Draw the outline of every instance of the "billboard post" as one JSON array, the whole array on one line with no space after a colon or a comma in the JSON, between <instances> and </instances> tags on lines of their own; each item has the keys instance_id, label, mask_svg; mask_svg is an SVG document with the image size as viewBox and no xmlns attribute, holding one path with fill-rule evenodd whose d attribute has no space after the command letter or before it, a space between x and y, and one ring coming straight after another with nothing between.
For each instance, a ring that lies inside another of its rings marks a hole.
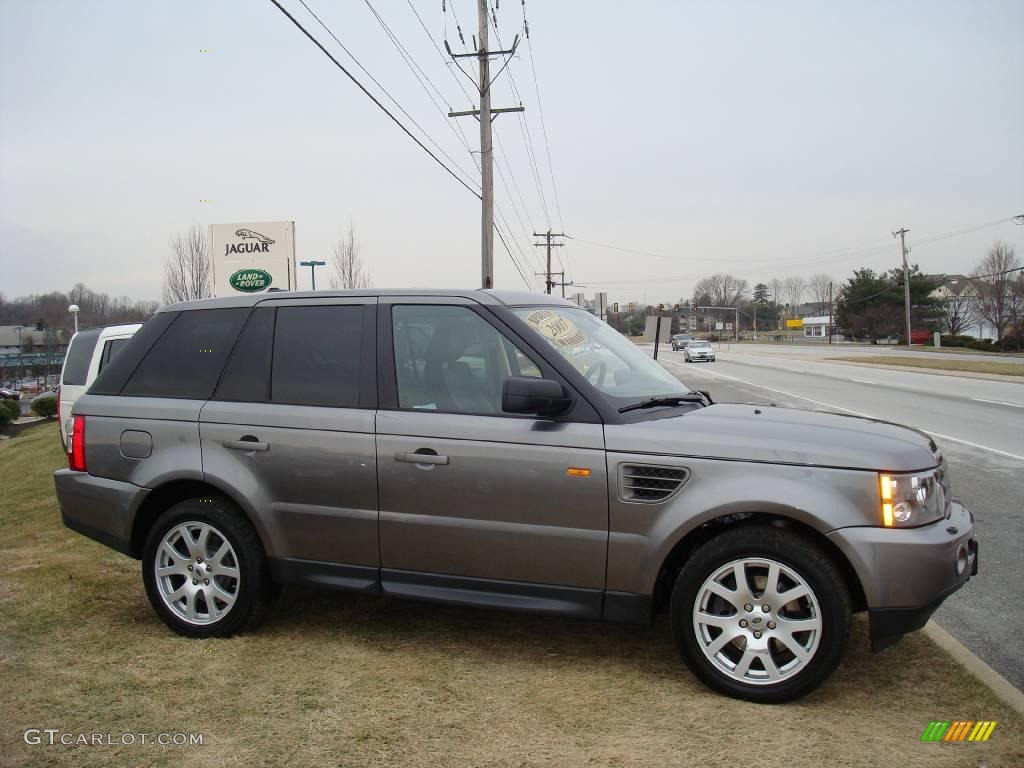
<instances>
[{"instance_id":1,"label":"billboard post","mask_svg":"<svg viewBox=\"0 0 1024 768\"><path fill-rule=\"evenodd\" d=\"M209 226L210 259L212 296L219 297L266 291L270 289L297 290L294 233L294 221L215 224Z\"/></svg>"}]
</instances>

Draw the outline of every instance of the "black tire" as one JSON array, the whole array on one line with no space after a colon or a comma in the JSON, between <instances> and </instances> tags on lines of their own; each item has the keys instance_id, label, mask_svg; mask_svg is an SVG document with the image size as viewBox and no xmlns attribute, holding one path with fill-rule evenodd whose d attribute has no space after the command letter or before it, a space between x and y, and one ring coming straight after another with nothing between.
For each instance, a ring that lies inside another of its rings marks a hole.
<instances>
[{"instance_id":1,"label":"black tire","mask_svg":"<svg viewBox=\"0 0 1024 768\"><path fill-rule=\"evenodd\" d=\"M219 496L183 500L161 514L149 532L143 551L142 566L144 586L153 609L166 625L180 635L192 638L227 637L258 625L265 616L279 590L272 580L267 559L257 532L249 521L230 500ZM199 624L188 621L169 607L162 596L155 572L159 548L165 537L178 526L188 521L209 525L233 548L238 574L237 583L230 580L221 583L235 586L234 602L222 617Z\"/></svg>"},{"instance_id":2,"label":"black tire","mask_svg":"<svg viewBox=\"0 0 1024 768\"><path fill-rule=\"evenodd\" d=\"M827 554L809 537L785 528L761 525L736 528L724 532L699 547L686 562L676 580L672 593L670 611L673 635L686 664L699 679L711 688L731 697L761 703L783 703L802 697L818 687L836 668L845 654L850 630L851 603L844 579ZM693 612L705 582L723 566L745 558L763 558L777 562L795 572L812 591L820 609L821 629L817 647L812 657L789 676L775 683L746 683L731 676L714 664L705 654L693 620Z\"/></svg>"}]
</instances>

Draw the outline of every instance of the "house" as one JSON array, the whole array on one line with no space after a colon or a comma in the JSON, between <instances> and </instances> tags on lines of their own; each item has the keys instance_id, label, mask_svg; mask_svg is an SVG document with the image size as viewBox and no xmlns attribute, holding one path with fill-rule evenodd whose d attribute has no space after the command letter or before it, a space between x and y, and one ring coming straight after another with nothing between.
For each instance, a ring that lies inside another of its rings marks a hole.
<instances>
[{"instance_id":1,"label":"house","mask_svg":"<svg viewBox=\"0 0 1024 768\"><path fill-rule=\"evenodd\" d=\"M927 276L940 282L939 286L930 295L940 300L947 310L970 318L970 322L963 334L980 339L995 339L997 335L995 329L981 317L977 310L979 298L974 281L968 276L961 274L939 274Z\"/></svg>"}]
</instances>

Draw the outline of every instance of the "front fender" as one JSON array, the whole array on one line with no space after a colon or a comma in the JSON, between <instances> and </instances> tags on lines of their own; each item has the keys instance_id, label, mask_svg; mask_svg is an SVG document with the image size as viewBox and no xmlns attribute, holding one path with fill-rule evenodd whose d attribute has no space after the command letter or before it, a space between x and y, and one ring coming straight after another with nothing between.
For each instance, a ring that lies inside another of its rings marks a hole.
<instances>
[{"instance_id":1,"label":"front fender","mask_svg":"<svg viewBox=\"0 0 1024 768\"><path fill-rule=\"evenodd\" d=\"M871 514L877 514L878 501L873 472L723 460L608 453L610 527L607 590L648 595L653 593L655 582L663 564L676 546L688 535L709 522L731 515L743 513L770 514L799 522L825 535L838 528L869 524ZM658 503L643 503L623 500L619 487L620 467L625 464L642 464L686 468L691 473L682 488L666 501Z\"/></svg>"}]
</instances>

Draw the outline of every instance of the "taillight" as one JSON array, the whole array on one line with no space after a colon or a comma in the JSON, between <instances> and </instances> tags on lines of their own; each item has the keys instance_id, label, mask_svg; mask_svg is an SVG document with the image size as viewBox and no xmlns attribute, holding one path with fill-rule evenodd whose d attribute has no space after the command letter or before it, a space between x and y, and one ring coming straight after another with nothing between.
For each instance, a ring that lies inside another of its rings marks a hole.
<instances>
[{"instance_id":1,"label":"taillight","mask_svg":"<svg viewBox=\"0 0 1024 768\"><path fill-rule=\"evenodd\" d=\"M72 416L72 426L70 443L70 447L68 455L68 466L70 470L87 472L86 464L85 449L85 417L80 415Z\"/></svg>"}]
</instances>

